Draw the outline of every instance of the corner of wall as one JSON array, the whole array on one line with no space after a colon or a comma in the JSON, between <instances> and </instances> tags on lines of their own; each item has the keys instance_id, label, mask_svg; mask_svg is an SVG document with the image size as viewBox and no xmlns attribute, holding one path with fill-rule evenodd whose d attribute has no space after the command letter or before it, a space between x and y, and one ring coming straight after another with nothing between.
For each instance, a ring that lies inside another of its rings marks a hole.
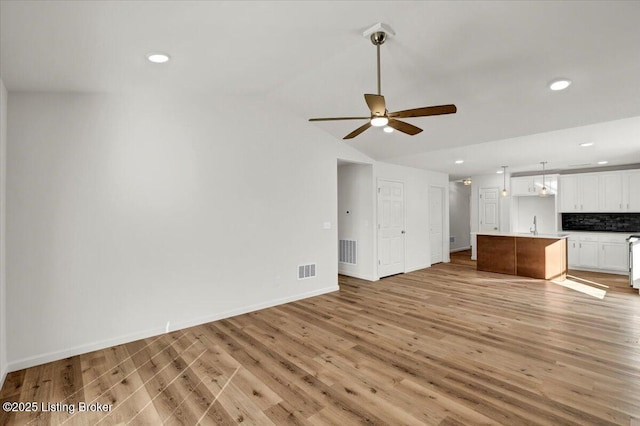
<instances>
[{"instance_id":1,"label":"corner of wall","mask_svg":"<svg viewBox=\"0 0 640 426\"><path fill-rule=\"evenodd\" d=\"M6 240L6 231L5 221L6 215L6 180L7 126L7 91L1 78L0 79L0 388L2 387L8 370L6 340L7 331L6 318Z\"/></svg>"}]
</instances>

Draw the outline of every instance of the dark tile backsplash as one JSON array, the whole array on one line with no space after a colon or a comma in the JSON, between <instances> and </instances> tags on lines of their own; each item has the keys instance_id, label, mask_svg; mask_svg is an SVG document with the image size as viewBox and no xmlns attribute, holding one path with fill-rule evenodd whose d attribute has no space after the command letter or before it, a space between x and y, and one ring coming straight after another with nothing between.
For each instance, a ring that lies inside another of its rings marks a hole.
<instances>
[{"instance_id":1,"label":"dark tile backsplash","mask_svg":"<svg viewBox=\"0 0 640 426\"><path fill-rule=\"evenodd\" d=\"M640 232L640 213L562 213L562 230L567 231L584 231L607 232Z\"/></svg>"}]
</instances>

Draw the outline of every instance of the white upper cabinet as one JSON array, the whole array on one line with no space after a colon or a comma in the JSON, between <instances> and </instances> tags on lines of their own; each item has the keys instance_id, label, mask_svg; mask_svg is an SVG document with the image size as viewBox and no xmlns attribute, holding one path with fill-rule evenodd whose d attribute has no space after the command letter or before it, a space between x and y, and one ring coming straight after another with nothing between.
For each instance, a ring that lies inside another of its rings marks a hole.
<instances>
[{"instance_id":1,"label":"white upper cabinet","mask_svg":"<svg viewBox=\"0 0 640 426\"><path fill-rule=\"evenodd\" d=\"M581 177L580 193L581 197L580 207L580 211L587 212L595 212L599 211L598 201L599 199L599 180L597 175L588 175L586 174Z\"/></svg>"},{"instance_id":2,"label":"white upper cabinet","mask_svg":"<svg viewBox=\"0 0 640 426\"><path fill-rule=\"evenodd\" d=\"M623 179L624 175L620 173L611 173L607 174L603 174L599 176L600 193L599 202L599 210L605 212L618 212L623 210Z\"/></svg>"},{"instance_id":3,"label":"white upper cabinet","mask_svg":"<svg viewBox=\"0 0 640 426\"><path fill-rule=\"evenodd\" d=\"M560 176L560 208L562 212L593 212L598 211L598 175L583 174L583 175Z\"/></svg>"},{"instance_id":4,"label":"white upper cabinet","mask_svg":"<svg viewBox=\"0 0 640 426\"><path fill-rule=\"evenodd\" d=\"M560 176L560 210L563 212L579 212L578 189L578 176L572 175L570 176Z\"/></svg>"},{"instance_id":5,"label":"white upper cabinet","mask_svg":"<svg viewBox=\"0 0 640 426\"><path fill-rule=\"evenodd\" d=\"M551 195L557 193L557 176L547 175L544 178L544 185L543 185L543 175L534 176L516 177L511 179L511 196L537 196L542 188L543 186L547 187L547 194Z\"/></svg>"},{"instance_id":6,"label":"white upper cabinet","mask_svg":"<svg viewBox=\"0 0 640 426\"><path fill-rule=\"evenodd\" d=\"M625 178L623 181L624 188L623 193L623 206L627 212L640 212L640 171L625 172Z\"/></svg>"},{"instance_id":7,"label":"white upper cabinet","mask_svg":"<svg viewBox=\"0 0 640 426\"><path fill-rule=\"evenodd\" d=\"M560 182L559 195L561 212L607 212L611 213L624 212L640 212L640 171L621 171L568 175L560 176Z\"/></svg>"},{"instance_id":8,"label":"white upper cabinet","mask_svg":"<svg viewBox=\"0 0 640 426\"><path fill-rule=\"evenodd\" d=\"M520 196L535 195L531 192L534 190L533 177L520 177L516 178L511 178L511 196Z\"/></svg>"}]
</instances>

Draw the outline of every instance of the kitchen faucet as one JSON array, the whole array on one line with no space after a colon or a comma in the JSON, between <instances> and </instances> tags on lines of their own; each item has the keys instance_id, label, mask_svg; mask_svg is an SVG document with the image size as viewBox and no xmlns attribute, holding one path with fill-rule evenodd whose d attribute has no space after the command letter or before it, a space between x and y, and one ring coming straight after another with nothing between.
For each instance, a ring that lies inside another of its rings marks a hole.
<instances>
[{"instance_id":1,"label":"kitchen faucet","mask_svg":"<svg viewBox=\"0 0 640 426\"><path fill-rule=\"evenodd\" d=\"M537 222L537 218L534 214L533 221L533 226L534 227L530 228L530 232L534 235L538 235Z\"/></svg>"}]
</instances>

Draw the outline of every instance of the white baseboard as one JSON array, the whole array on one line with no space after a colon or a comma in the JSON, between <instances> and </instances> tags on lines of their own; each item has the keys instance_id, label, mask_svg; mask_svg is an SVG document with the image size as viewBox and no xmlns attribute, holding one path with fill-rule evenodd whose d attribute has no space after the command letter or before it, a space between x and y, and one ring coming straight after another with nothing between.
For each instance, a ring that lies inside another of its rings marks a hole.
<instances>
[{"instance_id":1,"label":"white baseboard","mask_svg":"<svg viewBox=\"0 0 640 426\"><path fill-rule=\"evenodd\" d=\"M98 350L158 335L164 333L164 329L161 327L151 329L113 338L90 343L59 351L54 351L17 360L9 363L8 371L11 372L39 365Z\"/></svg>"},{"instance_id":2,"label":"white baseboard","mask_svg":"<svg viewBox=\"0 0 640 426\"><path fill-rule=\"evenodd\" d=\"M339 271L339 274L342 275L346 276L360 279L368 281L378 281L378 278L374 278L373 276L362 274L355 273L343 271Z\"/></svg>"},{"instance_id":3,"label":"white baseboard","mask_svg":"<svg viewBox=\"0 0 640 426\"><path fill-rule=\"evenodd\" d=\"M3 384L7 373L86 353L159 335L167 332L163 326L109 339L77 346L72 348L38 355L17 360L9 363L6 370L2 376L2 382ZM175 331L194 326L255 311L287 303L312 297L340 290L339 285L333 286L300 294L240 308L190 320L177 322L177 326L171 328L169 332Z\"/></svg>"},{"instance_id":4,"label":"white baseboard","mask_svg":"<svg viewBox=\"0 0 640 426\"><path fill-rule=\"evenodd\" d=\"M406 267L404 273L408 273L423 269L429 268L433 265L431 263L427 263L427 264L416 265L414 266Z\"/></svg>"},{"instance_id":5,"label":"white baseboard","mask_svg":"<svg viewBox=\"0 0 640 426\"><path fill-rule=\"evenodd\" d=\"M5 380L8 373L8 368L4 368L0 373L0 388L1 390L4 385Z\"/></svg>"},{"instance_id":6,"label":"white baseboard","mask_svg":"<svg viewBox=\"0 0 640 426\"><path fill-rule=\"evenodd\" d=\"M340 290L339 289L339 285L333 286L296 295L257 304L207 316L185 321L177 322L177 327L171 327L170 332L187 328L239 315L288 303Z\"/></svg>"},{"instance_id":7,"label":"white baseboard","mask_svg":"<svg viewBox=\"0 0 640 426\"><path fill-rule=\"evenodd\" d=\"M628 276L630 272L626 271L620 271L601 269L591 268L587 268L570 266L569 269L573 270L582 271L594 272L611 274L620 275L624 275Z\"/></svg>"},{"instance_id":8,"label":"white baseboard","mask_svg":"<svg viewBox=\"0 0 640 426\"><path fill-rule=\"evenodd\" d=\"M458 248L454 249L450 249L450 253L469 250L471 249L471 246L467 246L469 247Z\"/></svg>"}]
</instances>

